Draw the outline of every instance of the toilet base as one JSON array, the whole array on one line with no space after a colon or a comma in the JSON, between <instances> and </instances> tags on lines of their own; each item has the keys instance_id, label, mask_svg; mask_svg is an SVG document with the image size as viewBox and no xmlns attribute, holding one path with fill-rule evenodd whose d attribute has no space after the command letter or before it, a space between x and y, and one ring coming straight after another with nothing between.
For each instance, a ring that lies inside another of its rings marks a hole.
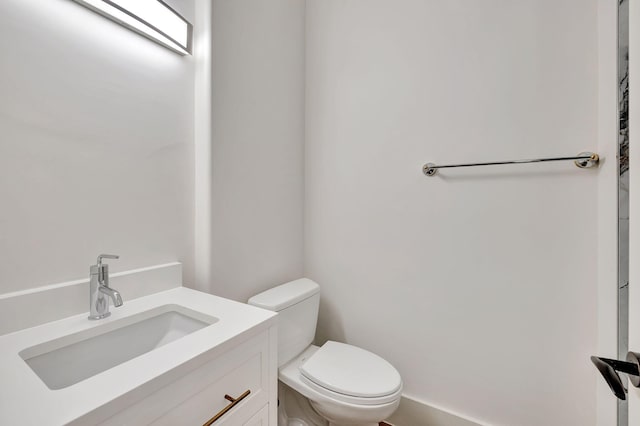
<instances>
[{"instance_id":1,"label":"toilet base","mask_svg":"<svg viewBox=\"0 0 640 426\"><path fill-rule=\"evenodd\" d=\"M391 415L397 408L399 401L384 406L368 407L360 407L356 412L352 409L343 410L343 407L329 403L310 400L310 404L318 414L328 420L329 426L379 426L379 422Z\"/></svg>"},{"instance_id":2,"label":"toilet base","mask_svg":"<svg viewBox=\"0 0 640 426\"><path fill-rule=\"evenodd\" d=\"M368 423L356 424L352 424L346 425L329 422L329 426L379 426L379 423Z\"/></svg>"},{"instance_id":3,"label":"toilet base","mask_svg":"<svg viewBox=\"0 0 640 426\"><path fill-rule=\"evenodd\" d=\"M320 416L311 406L308 400L297 392L281 382L278 383L278 397L279 401L278 412L279 413L278 426L328 426L328 421Z\"/></svg>"}]
</instances>

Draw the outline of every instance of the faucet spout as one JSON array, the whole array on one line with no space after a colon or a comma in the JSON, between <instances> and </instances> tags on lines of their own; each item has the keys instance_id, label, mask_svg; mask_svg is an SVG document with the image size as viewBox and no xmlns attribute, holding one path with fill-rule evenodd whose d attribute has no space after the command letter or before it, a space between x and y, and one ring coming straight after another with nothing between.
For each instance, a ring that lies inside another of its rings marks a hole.
<instances>
[{"instance_id":1,"label":"faucet spout","mask_svg":"<svg viewBox=\"0 0 640 426\"><path fill-rule=\"evenodd\" d=\"M123 302L120 294L118 291L106 286L102 285L99 286L99 291L104 294L110 297L112 300L115 307L123 306Z\"/></svg>"}]
</instances>

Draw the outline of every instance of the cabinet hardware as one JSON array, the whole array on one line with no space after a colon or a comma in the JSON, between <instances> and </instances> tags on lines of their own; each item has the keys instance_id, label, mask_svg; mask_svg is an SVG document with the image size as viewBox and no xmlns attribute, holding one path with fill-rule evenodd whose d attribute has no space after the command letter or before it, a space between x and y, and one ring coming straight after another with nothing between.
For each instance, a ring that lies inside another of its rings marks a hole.
<instances>
[{"instance_id":1,"label":"cabinet hardware","mask_svg":"<svg viewBox=\"0 0 640 426\"><path fill-rule=\"evenodd\" d=\"M232 403L229 404L220 411L205 423L203 426L209 426L211 425L223 416L229 411L236 405L248 396L251 392L251 390L247 390L241 395L237 398L232 397L227 394L225 394L224 398Z\"/></svg>"}]
</instances>

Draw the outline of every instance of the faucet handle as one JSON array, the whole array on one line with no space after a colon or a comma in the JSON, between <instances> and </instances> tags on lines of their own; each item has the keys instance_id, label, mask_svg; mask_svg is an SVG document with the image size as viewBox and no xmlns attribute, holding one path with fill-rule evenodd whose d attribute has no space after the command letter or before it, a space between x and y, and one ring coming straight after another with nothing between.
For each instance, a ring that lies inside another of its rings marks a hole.
<instances>
[{"instance_id":1,"label":"faucet handle","mask_svg":"<svg viewBox=\"0 0 640 426\"><path fill-rule=\"evenodd\" d=\"M119 255L104 254L100 254L97 258L97 264L98 266L102 265L102 259L119 259Z\"/></svg>"},{"instance_id":2,"label":"faucet handle","mask_svg":"<svg viewBox=\"0 0 640 426\"><path fill-rule=\"evenodd\" d=\"M97 265L96 265L98 276L98 282L102 285L109 287L109 283L108 264L102 264L102 259L119 259L119 255L104 254L100 254L97 258Z\"/></svg>"}]
</instances>

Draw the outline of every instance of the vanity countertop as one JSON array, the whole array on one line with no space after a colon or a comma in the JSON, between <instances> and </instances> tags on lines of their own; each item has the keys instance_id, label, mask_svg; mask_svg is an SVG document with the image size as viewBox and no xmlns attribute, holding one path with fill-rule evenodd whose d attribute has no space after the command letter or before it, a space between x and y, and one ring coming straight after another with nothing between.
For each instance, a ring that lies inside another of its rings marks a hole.
<instances>
[{"instance_id":1,"label":"vanity countertop","mask_svg":"<svg viewBox=\"0 0 640 426\"><path fill-rule=\"evenodd\" d=\"M180 287L125 302L122 307L111 309L112 315L104 320L89 321L86 313L0 336L0 424L43 425L65 425L117 399L124 405L128 399L134 399L152 392L171 382L183 374L275 324L276 313L183 287ZM218 318L215 323L66 388L55 390L50 390L18 354L23 350L49 341L100 326L165 305L177 305Z\"/></svg>"}]
</instances>

